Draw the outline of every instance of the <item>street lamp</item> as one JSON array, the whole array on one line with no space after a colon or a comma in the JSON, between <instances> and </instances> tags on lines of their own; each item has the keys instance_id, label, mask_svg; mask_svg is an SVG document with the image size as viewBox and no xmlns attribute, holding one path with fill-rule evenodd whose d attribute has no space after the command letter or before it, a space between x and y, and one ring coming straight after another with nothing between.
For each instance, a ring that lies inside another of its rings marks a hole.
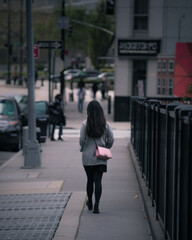
<instances>
[{"instance_id":1,"label":"street lamp","mask_svg":"<svg viewBox=\"0 0 192 240\"><path fill-rule=\"evenodd\" d=\"M33 33L32 4L32 0L27 0L26 3L26 8L27 30L27 57L28 87L28 124L29 128L28 135L28 140L25 144L26 150L24 167L27 168L31 168L40 167L41 165L40 146L36 138L36 127L35 106L35 83L34 78L35 80L34 63L34 53L33 48L34 44Z\"/></svg>"},{"instance_id":2,"label":"street lamp","mask_svg":"<svg viewBox=\"0 0 192 240\"><path fill-rule=\"evenodd\" d=\"M61 30L61 40L63 44L61 52L61 58L64 62L65 60L65 30L63 27ZM64 100L65 83L65 77L63 71L63 69L60 73L60 92ZM65 0L62 0L61 12L61 16L64 17L65 17Z\"/></svg>"},{"instance_id":3,"label":"street lamp","mask_svg":"<svg viewBox=\"0 0 192 240\"><path fill-rule=\"evenodd\" d=\"M11 0L8 0L8 27L7 40L8 56L8 65L7 74L7 78L6 82L7 84L11 84L11 73L10 75L11 62L12 48L11 41L10 26L11 23L10 18L10 12L11 4Z\"/></svg>"},{"instance_id":4,"label":"street lamp","mask_svg":"<svg viewBox=\"0 0 192 240\"><path fill-rule=\"evenodd\" d=\"M21 85L23 85L22 77L23 73L22 74L23 70L23 0L20 0L20 73L19 80L18 84Z\"/></svg>"}]
</instances>

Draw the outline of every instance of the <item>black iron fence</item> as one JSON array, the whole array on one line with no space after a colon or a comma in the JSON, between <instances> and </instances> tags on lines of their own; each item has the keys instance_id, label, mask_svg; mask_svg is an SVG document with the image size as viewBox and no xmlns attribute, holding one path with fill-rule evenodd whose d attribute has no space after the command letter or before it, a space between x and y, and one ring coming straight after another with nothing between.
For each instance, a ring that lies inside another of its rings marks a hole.
<instances>
[{"instance_id":1,"label":"black iron fence","mask_svg":"<svg viewBox=\"0 0 192 240\"><path fill-rule=\"evenodd\" d=\"M165 234L165 238L173 240L184 240L192 239L192 105L183 104L179 98L157 99L150 99L133 97L131 100L131 141L144 179L148 187L148 193L150 197L156 213L156 217L159 221ZM190 103L190 99L185 99L186 103Z\"/></svg>"}]
</instances>

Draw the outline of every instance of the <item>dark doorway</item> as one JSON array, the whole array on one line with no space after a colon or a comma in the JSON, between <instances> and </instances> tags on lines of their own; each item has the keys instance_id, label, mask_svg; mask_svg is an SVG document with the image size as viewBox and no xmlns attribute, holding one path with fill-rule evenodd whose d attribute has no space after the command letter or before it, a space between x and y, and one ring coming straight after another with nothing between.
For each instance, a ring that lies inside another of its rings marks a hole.
<instances>
[{"instance_id":1,"label":"dark doorway","mask_svg":"<svg viewBox=\"0 0 192 240\"><path fill-rule=\"evenodd\" d=\"M133 62L133 88L132 90L133 96L146 96L146 77L147 61L135 60Z\"/></svg>"}]
</instances>

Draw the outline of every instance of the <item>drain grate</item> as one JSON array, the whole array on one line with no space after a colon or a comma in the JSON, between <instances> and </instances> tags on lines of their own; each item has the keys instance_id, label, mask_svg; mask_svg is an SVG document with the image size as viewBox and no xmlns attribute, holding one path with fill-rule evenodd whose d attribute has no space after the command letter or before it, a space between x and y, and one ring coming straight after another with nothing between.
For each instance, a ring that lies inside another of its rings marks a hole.
<instances>
[{"instance_id":1,"label":"drain grate","mask_svg":"<svg viewBox=\"0 0 192 240\"><path fill-rule=\"evenodd\" d=\"M0 239L5 240L50 240L52 239L57 228L60 220L62 216L67 203L72 193L51 193L49 194L33 194L11 195L0 195Z\"/></svg>"}]
</instances>

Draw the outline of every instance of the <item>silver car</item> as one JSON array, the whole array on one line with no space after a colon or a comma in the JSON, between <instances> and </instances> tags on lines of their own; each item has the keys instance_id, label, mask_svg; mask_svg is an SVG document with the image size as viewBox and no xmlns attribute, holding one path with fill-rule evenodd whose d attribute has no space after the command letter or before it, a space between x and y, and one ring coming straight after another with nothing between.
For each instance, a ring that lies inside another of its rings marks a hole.
<instances>
[{"instance_id":1,"label":"silver car","mask_svg":"<svg viewBox=\"0 0 192 240\"><path fill-rule=\"evenodd\" d=\"M20 110L18 104L14 98L12 97L0 97L0 147L8 147L9 149L17 151L21 149L22 143L22 125L21 121Z\"/></svg>"}]
</instances>

